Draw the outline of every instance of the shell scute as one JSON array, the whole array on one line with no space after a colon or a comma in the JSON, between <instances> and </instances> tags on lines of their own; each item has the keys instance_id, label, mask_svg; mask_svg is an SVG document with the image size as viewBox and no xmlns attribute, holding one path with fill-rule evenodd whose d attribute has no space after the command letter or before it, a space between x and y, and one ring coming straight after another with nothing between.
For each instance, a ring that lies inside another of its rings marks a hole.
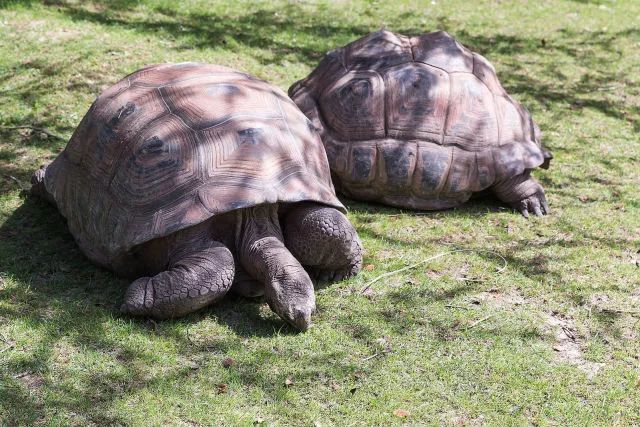
<instances>
[{"instance_id":1,"label":"shell scute","mask_svg":"<svg viewBox=\"0 0 640 427\"><path fill-rule=\"evenodd\" d=\"M97 104L90 121L85 130L72 138L77 140L69 144L73 148L76 144L84 148L82 157L75 159L74 163L81 164L86 168L91 176L107 187L115 172L122 152L126 150L132 139L148 125L167 116L168 112L157 91L151 88L132 87L118 95ZM72 148L70 153L76 150Z\"/></svg>"},{"instance_id":2,"label":"shell scute","mask_svg":"<svg viewBox=\"0 0 640 427\"><path fill-rule=\"evenodd\" d=\"M446 147L425 143L419 143L416 170L413 185L413 192L420 197L436 197L440 192L446 181L452 158L452 147Z\"/></svg>"},{"instance_id":3,"label":"shell scute","mask_svg":"<svg viewBox=\"0 0 640 427\"><path fill-rule=\"evenodd\" d=\"M329 126L341 137L345 140L363 140L381 138L385 137L384 102L384 84L379 74L375 72L349 72L323 93L320 99L321 112Z\"/></svg>"},{"instance_id":4,"label":"shell scute","mask_svg":"<svg viewBox=\"0 0 640 427\"><path fill-rule=\"evenodd\" d=\"M473 52L473 74L486 85L493 94L497 96L508 96L498 79L494 67L488 60L481 55Z\"/></svg>"},{"instance_id":5,"label":"shell scute","mask_svg":"<svg viewBox=\"0 0 640 427\"><path fill-rule=\"evenodd\" d=\"M469 73L473 73L473 57L472 53L446 32L440 31L417 36L412 38L411 43L413 47L413 54L415 61L422 62L442 69L449 73L460 72Z\"/></svg>"},{"instance_id":6,"label":"shell scute","mask_svg":"<svg viewBox=\"0 0 640 427\"><path fill-rule=\"evenodd\" d=\"M385 73L386 105L386 111L389 137L400 139L419 139L428 141L438 144L442 144L442 138L449 100L449 78L448 74L439 69L418 63L413 63L392 68Z\"/></svg>"},{"instance_id":7,"label":"shell scute","mask_svg":"<svg viewBox=\"0 0 640 427\"><path fill-rule=\"evenodd\" d=\"M348 45L344 49L344 62L348 69L355 70L363 69L366 70L377 70L413 61L413 57L410 42L408 38L385 30L380 30L362 38Z\"/></svg>"},{"instance_id":8,"label":"shell scute","mask_svg":"<svg viewBox=\"0 0 640 427\"><path fill-rule=\"evenodd\" d=\"M348 168L351 172L349 181L357 185L369 185L375 176L376 160L376 144L366 143L356 143L351 146L351 156L350 167Z\"/></svg>"},{"instance_id":9,"label":"shell scute","mask_svg":"<svg viewBox=\"0 0 640 427\"><path fill-rule=\"evenodd\" d=\"M417 146L415 143L400 141L386 141L378 144L380 169L381 183L385 188L390 188L402 191L407 190L411 183L416 163L416 156Z\"/></svg>"},{"instance_id":10,"label":"shell scute","mask_svg":"<svg viewBox=\"0 0 640 427\"><path fill-rule=\"evenodd\" d=\"M451 94L448 113L445 127L444 144L449 145L457 145L472 151L477 151L496 144L498 140L498 126L493 98L487 87L471 74L451 74Z\"/></svg>"},{"instance_id":11,"label":"shell scute","mask_svg":"<svg viewBox=\"0 0 640 427\"><path fill-rule=\"evenodd\" d=\"M122 204L153 213L168 203L172 203L182 193L191 191L201 184L200 175L200 163L197 159L197 141L193 132L174 116L169 115L136 135L118 160L116 172L109 188Z\"/></svg>"}]
</instances>

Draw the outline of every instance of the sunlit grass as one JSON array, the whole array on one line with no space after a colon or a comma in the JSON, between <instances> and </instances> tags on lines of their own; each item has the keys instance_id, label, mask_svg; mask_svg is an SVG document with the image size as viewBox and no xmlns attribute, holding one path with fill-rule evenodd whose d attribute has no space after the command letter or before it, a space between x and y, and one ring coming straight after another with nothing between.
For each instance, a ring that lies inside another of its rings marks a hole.
<instances>
[{"instance_id":1,"label":"sunlit grass","mask_svg":"<svg viewBox=\"0 0 640 427\"><path fill-rule=\"evenodd\" d=\"M405 34L444 29L492 61L506 90L530 109L555 157L550 170L535 173L546 189L553 212L548 217L525 220L494 200L475 200L457 210L420 214L345 200L366 248L365 270L355 279L319 289L314 328L299 335L283 324L261 301L233 297L180 321L154 323L123 318L117 311L127 283L90 264L80 253L56 210L22 192L34 168L58 155L65 142L29 130L0 128L0 424L14 425L228 425L260 423L283 425L385 425L389 424L500 425L640 425L640 136L640 3L633 1L574 1L277 2L121 1L110 2L0 1L0 126L34 125L68 138L95 97L105 88L145 64L188 60L219 63L250 72L285 89L314 68L325 52L383 26ZM375 283L363 293L366 284L380 275L457 248L462 250Z\"/></svg>"}]
</instances>

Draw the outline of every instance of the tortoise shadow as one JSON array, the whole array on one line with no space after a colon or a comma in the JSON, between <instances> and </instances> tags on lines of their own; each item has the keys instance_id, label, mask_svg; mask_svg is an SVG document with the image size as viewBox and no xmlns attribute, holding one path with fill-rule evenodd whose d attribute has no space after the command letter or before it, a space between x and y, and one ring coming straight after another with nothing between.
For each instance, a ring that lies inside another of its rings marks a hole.
<instances>
[{"instance_id":1,"label":"tortoise shadow","mask_svg":"<svg viewBox=\"0 0 640 427\"><path fill-rule=\"evenodd\" d=\"M58 306L69 304L75 308L79 303L95 307L107 316L129 319L135 324L143 326L149 322L145 319L133 318L119 314L119 306L129 281L117 277L111 272L93 264L83 255L66 227L65 219L52 206L23 190L21 197L23 202L4 223L0 229L0 254L3 274L23 283L29 284L29 288L44 305L41 309L47 310L47 306ZM275 316L266 316L260 313L264 302L262 298L244 298L230 293L218 303L185 317L183 321L194 323L206 317L212 317L230 327L238 335L244 337L265 337L277 334L293 334L297 332ZM20 311L4 312L0 308L0 316L18 316ZM43 264L40 259L47 259Z\"/></svg>"}]
</instances>

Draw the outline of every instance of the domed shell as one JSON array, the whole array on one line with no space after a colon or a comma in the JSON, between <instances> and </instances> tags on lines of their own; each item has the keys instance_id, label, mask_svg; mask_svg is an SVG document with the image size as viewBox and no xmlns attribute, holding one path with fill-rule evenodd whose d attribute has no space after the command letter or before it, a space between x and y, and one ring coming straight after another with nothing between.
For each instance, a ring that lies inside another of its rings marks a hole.
<instances>
[{"instance_id":1,"label":"domed shell","mask_svg":"<svg viewBox=\"0 0 640 427\"><path fill-rule=\"evenodd\" d=\"M345 194L367 200L379 200L394 205L426 209L437 209L455 206L467 200L473 192L489 188L496 180L510 177L543 164L543 151L530 114L503 89L491 64L482 56L467 49L444 31L409 37L381 30L328 53L318 67L306 78L290 86L289 95L321 133L331 168L338 185Z\"/></svg>"},{"instance_id":2,"label":"domed shell","mask_svg":"<svg viewBox=\"0 0 640 427\"><path fill-rule=\"evenodd\" d=\"M133 73L102 93L92 105L64 150L47 169L45 185L54 198L60 211L68 220L69 229L85 252L96 262L106 265L135 246L201 222L215 215L264 203L314 201L345 210L334 193L326 156L317 132L308 120L282 91L261 80L225 67L193 63L153 65Z\"/></svg>"}]
</instances>

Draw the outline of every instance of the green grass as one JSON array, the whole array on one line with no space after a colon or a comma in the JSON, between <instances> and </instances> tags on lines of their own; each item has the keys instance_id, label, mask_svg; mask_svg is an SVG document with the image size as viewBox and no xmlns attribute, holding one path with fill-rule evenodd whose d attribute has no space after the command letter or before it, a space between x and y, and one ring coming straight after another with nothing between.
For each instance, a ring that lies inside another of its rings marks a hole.
<instances>
[{"instance_id":1,"label":"green grass","mask_svg":"<svg viewBox=\"0 0 640 427\"><path fill-rule=\"evenodd\" d=\"M149 63L191 60L219 63L244 70L285 88L315 67L324 52L383 26L407 34L444 29L492 61L506 89L531 110L555 156L550 171L535 171L546 190L553 212L548 217L526 220L492 200L473 201L459 209L423 215L345 200L366 248L365 271L354 279L319 289L315 326L304 335L291 331L261 301L233 297L180 321L152 323L119 316L118 308L127 283L90 264L81 254L55 209L21 191L33 170L63 149L65 143L29 130L0 129L0 425L252 425L387 425L391 424L478 425L640 425L640 71L640 1L452 1L256 2L142 1L50 2L0 1L0 126L36 125L68 138L94 98L121 77ZM362 294L365 284L379 275L453 249L475 249L448 255L376 283ZM225 358L236 360L231 367L222 366Z\"/></svg>"}]
</instances>

